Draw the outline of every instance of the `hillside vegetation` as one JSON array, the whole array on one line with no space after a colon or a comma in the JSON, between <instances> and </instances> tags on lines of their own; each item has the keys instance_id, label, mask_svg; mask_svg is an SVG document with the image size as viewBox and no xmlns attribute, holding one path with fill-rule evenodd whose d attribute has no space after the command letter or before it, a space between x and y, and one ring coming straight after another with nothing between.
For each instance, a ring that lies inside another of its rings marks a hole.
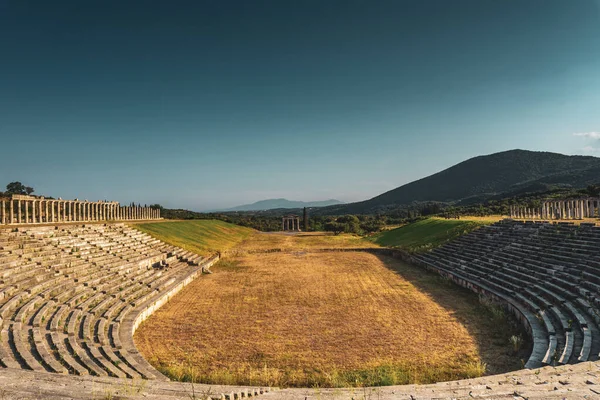
<instances>
[{"instance_id":1,"label":"hillside vegetation","mask_svg":"<svg viewBox=\"0 0 600 400\"><path fill-rule=\"evenodd\" d=\"M382 246L400 248L412 252L418 252L430 249L471 231L483 225L492 223L498 219L493 218L483 219L462 219L458 220L454 219L428 218L391 230L384 231L370 237L369 240Z\"/></svg>"},{"instance_id":2,"label":"hillside vegetation","mask_svg":"<svg viewBox=\"0 0 600 400\"><path fill-rule=\"evenodd\" d=\"M334 215L371 213L389 210L401 205L408 205L415 202L473 203L480 202L503 193L514 195L530 191L546 190L552 187L569 187L580 188L596 183L600 172L600 158L588 156L569 156L555 153L512 150L489 155L474 157L435 174L404 185L368 200L361 202L323 208L318 213Z\"/></svg>"},{"instance_id":3,"label":"hillside vegetation","mask_svg":"<svg viewBox=\"0 0 600 400\"><path fill-rule=\"evenodd\" d=\"M179 221L135 224L134 227L156 238L172 245L178 246L201 255L207 255L216 251L225 251L239 243L255 232L253 229L239 226L225 222L216 220L191 220L189 221Z\"/></svg>"}]
</instances>

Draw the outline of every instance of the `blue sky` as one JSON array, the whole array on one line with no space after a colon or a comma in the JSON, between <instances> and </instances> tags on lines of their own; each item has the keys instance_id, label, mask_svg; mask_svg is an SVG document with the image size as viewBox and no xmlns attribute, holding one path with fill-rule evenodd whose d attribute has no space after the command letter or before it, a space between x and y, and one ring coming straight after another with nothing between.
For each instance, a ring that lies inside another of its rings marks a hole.
<instances>
[{"instance_id":1,"label":"blue sky","mask_svg":"<svg viewBox=\"0 0 600 400\"><path fill-rule=\"evenodd\" d=\"M132 201L199 210L232 206L278 196L303 201L336 198L345 201L363 200L478 155L517 148L575 154L600 154L600 1L513 1L463 0L323 1L0 1L0 186L17 179L43 193L57 197Z\"/></svg>"}]
</instances>

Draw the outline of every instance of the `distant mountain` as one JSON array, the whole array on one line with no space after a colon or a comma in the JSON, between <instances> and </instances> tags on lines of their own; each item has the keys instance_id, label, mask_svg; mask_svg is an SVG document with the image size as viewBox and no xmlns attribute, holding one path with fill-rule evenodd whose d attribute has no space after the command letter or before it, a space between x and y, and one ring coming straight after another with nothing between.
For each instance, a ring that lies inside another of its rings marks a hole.
<instances>
[{"instance_id":1,"label":"distant mountain","mask_svg":"<svg viewBox=\"0 0 600 400\"><path fill-rule=\"evenodd\" d=\"M565 187L580 188L600 182L600 158L589 156L569 156L556 153L519 150L511 150L489 155L474 157L435 174L404 185L365 201L320 209L318 214L368 214L392 209L415 202L440 202L456 204L467 204L480 202L490 198L497 198L503 195L513 195L530 191L538 191L553 187Z\"/></svg>"},{"instance_id":2,"label":"distant mountain","mask_svg":"<svg viewBox=\"0 0 600 400\"><path fill-rule=\"evenodd\" d=\"M338 200L332 199L321 201L312 201L308 202L287 200L283 198L275 199L262 200L251 204L243 205L220 211L256 211L276 209L296 209L306 207L321 207L344 204L344 203Z\"/></svg>"}]
</instances>

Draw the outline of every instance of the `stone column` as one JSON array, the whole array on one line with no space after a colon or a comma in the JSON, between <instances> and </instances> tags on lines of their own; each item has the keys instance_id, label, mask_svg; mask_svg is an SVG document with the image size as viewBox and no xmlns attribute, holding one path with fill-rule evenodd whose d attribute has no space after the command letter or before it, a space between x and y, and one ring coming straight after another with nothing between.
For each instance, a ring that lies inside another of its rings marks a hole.
<instances>
[{"instance_id":1,"label":"stone column","mask_svg":"<svg viewBox=\"0 0 600 400\"><path fill-rule=\"evenodd\" d=\"M17 223L22 223L21 203L21 200L17 200Z\"/></svg>"},{"instance_id":2,"label":"stone column","mask_svg":"<svg viewBox=\"0 0 600 400\"><path fill-rule=\"evenodd\" d=\"M38 204L38 215L39 223L43 223L43 217L42 219L43 211L43 205L42 207L43 200L40 200Z\"/></svg>"},{"instance_id":3,"label":"stone column","mask_svg":"<svg viewBox=\"0 0 600 400\"><path fill-rule=\"evenodd\" d=\"M0 209L1 216L1 220L0 220L2 225L6 224L6 202L5 200L1 200Z\"/></svg>"},{"instance_id":4,"label":"stone column","mask_svg":"<svg viewBox=\"0 0 600 400\"><path fill-rule=\"evenodd\" d=\"M62 214L63 222L66 222L67 220L67 202L63 201L62 202L62 209L63 213Z\"/></svg>"},{"instance_id":5,"label":"stone column","mask_svg":"<svg viewBox=\"0 0 600 400\"><path fill-rule=\"evenodd\" d=\"M36 209L37 203L36 205L36 200L32 200L32 223L37 223L36 218Z\"/></svg>"},{"instance_id":6,"label":"stone column","mask_svg":"<svg viewBox=\"0 0 600 400\"><path fill-rule=\"evenodd\" d=\"M25 214L24 223L27 224L29 223L29 202L28 200L24 200L23 202L25 210Z\"/></svg>"},{"instance_id":7,"label":"stone column","mask_svg":"<svg viewBox=\"0 0 600 400\"><path fill-rule=\"evenodd\" d=\"M563 201L559 201L559 219L564 219L565 213L565 202Z\"/></svg>"}]
</instances>

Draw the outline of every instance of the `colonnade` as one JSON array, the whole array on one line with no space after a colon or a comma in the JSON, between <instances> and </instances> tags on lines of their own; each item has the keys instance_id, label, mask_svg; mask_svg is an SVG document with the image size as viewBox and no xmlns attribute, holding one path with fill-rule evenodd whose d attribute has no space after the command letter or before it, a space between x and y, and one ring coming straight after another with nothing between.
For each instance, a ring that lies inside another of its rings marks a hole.
<instances>
[{"instance_id":1,"label":"colonnade","mask_svg":"<svg viewBox=\"0 0 600 400\"><path fill-rule=\"evenodd\" d=\"M292 216L294 215L290 216L286 216L282 217L282 230L285 231L300 231L300 218L297 216Z\"/></svg>"},{"instance_id":2,"label":"colonnade","mask_svg":"<svg viewBox=\"0 0 600 400\"><path fill-rule=\"evenodd\" d=\"M46 199L42 197L19 195L14 195L10 198L0 198L0 225L13 224L35 224L48 223L79 222L111 221L120 220L141 220L160 219L160 210L148 207L134 206L122 206L117 202L103 201L91 202L86 200L82 201L78 200Z\"/></svg>"},{"instance_id":3,"label":"colonnade","mask_svg":"<svg viewBox=\"0 0 600 400\"><path fill-rule=\"evenodd\" d=\"M546 220L561 219L572 219L595 218L600 217L600 198L586 198L584 199L554 200L542 202L541 207L510 206L510 217L522 219L542 219Z\"/></svg>"}]
</instances>

